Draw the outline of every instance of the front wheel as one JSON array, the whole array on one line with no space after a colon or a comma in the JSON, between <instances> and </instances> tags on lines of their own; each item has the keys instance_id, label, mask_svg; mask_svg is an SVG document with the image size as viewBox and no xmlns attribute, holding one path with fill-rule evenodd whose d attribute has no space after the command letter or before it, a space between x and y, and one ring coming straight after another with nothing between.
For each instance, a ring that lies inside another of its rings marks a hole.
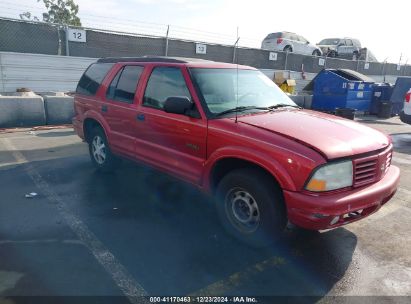
<instances>
[{"instance_id":1,"label":"front wheel","mask_svg":"<svg viewBox=\"0 0 411 304\"><path fill-rule=\"evenodd\" d=\"M255 169L241 169L230 172L226 175L219 184L217 190L217 210L222 224L229 234L250 245L256 247L263 247L269 245L283 232L287 222L285 207L281 190L277 184L267 174Z\"/></svg>"},{"instance_id":2,"label":"front wheel","mask_svg":"<svg viewBox=\"0 0 411 304\"><path fill-rule=\"evenodd\" d=\"M93 129L90 135L89 146L89 151L92 163L99 171L106 172L112 172L116 168L118 160L111 152L108 143L107 139L104 132L101 128L98 127Z\"/></svg>"},{"instance_id":3,"label":"front wheel","mask_svg":"<svg viewBox=\"0 0 411 304\"><path fill-rule=\"evenodd\" d=\"M313 51L312 55L315 56L321 56L322 55L320 51L320 50L317 49Z\"/></svg>"}]
</instances>

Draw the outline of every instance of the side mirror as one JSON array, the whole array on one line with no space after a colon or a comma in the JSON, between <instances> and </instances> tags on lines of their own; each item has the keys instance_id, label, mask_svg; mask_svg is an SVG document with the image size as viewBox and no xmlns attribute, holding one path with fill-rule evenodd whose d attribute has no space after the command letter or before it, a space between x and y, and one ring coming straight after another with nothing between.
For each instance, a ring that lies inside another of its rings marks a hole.
<instances>
[{"instance_id":1,"label":"side mirror","mask_svg":"<svg viewBox=\"0 0 411 304\"><path fill-rule=\"evenodd\" d=\"M164 105L164 111L168 113L181 114L187 114L185 113L193 108L193 102L187 97L168 97L165 102Z\"/></svg>"},{"instance_id":2,"label":"side mirror","mask_svg":"<svg viewBox=\"0 0 411 304\"><path fill-rule=\"evenodd\" d=\"M310 42L308 41L306 41L306 44L310 44Z\"/></svg>"}]
</instances>

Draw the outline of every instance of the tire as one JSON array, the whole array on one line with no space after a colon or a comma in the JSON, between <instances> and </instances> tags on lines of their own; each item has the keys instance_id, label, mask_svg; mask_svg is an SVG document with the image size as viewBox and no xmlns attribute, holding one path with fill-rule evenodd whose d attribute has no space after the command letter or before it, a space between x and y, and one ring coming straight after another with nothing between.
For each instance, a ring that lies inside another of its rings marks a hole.
<instances>
[{"instance_id":1,"label":"tire","mask_svg":"<svg viewBox=\"0 0 411 304\"><path fill-rule=\"evenodd\" d=\"M332 50L330 51L329 51L327 55L329 57L333 57L331 58L337 57L337 55L336 51Z\"/></svg>"},{"instance_id":2,"label":"tire","mask_svg":"<svg viewBox=\"0 0 411 304\"><path fill-rule=\"evenodd\" d=\"M92 130L90 134L89 147L89 152L91 160L94 165L98 171L105 172L113 172L116 168L118 164L118 160L112 153L109 147L107 139L105 134L101 127L97 127Z\"/></svg>"},{"instance_id":3,"label":"tire","mask_svg":"<svg viewBox=\"0 0 411 304\"><path fill-rule=\"evenodd\" d=\"M355 61L359 60L359 56L358 52L354 52L352 58L353 61Z\"/></svg>"},{"instance_id":4,"label":"tire","mask_svg":"<svg viewBox=\"0 0 411 304\"><path fill-rule=\"evenodd\" d=\"M283 51L286 52L293 52L293 50L291 46L288 45L284 47Z\"/></svg>"},{"instance_id":5,"label":"tire","mask_svg":"<svg viewBox=\"0 0 411 304\"><path fill-rule=\"evenodd\" d=\"M264 173L259 170L251 168L235 170L229 173L222 179L217 188L217 209L221 223L228 233L243 242L254 247L264 247L270 245L277 238L282 235L287 223L286 211L281 189Z\"/></svg>"},{"instance_id":6,"label":"tire","mask_svg":"<svg viewBox=\"0 0 411 304\"><path fill-rule=\"evenodd\" d=\"M312 55L315 56L321 56L321 52L320 51L316 49L316 50L313 51Z\"/></svg>"}]
</instances>

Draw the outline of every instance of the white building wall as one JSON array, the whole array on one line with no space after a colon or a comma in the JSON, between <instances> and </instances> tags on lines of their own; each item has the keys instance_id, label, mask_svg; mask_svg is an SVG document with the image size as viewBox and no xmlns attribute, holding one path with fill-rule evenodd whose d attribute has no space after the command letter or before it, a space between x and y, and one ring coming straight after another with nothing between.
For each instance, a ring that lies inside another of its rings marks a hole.
<instances>
[{"instance_id":1,"label":"white building wall","mask_svg":"<svg viewBox=\"0 0 411 304\"><path fill-rule=\"evenodd\" d=\"M71 91L75 90L78 81L84 71L92 62L97 60L93 58L72 57L48 55L19 53L4 52L0 52L0 92L13 92L18 88L28 88L36 92L57 91Z\"/></svg>"},{"instance_id":2,"label":"white building wall","mask_svg":"<svg viewBox=\"0 0 411 304\"><path fill-rule=\"evenodd\" d=\"M95 58L73 57L68 56L46 55L22 53L0 52L0 92L14 92L18 88L28 88L36 92L59 91L61 92L74 91L82 74L89 65L97 60ZM311 73L305 73L306 79L302 79L301 72L284 71L284 76L297 80L297 92L301 91L317 74ZM274 79L275 70L264 69L263 71L270 79ZM386 76L386 82L395 83L396 76ZM378 82L383 82L383 76L369 76Z\"/></svg>"}]
</instances>

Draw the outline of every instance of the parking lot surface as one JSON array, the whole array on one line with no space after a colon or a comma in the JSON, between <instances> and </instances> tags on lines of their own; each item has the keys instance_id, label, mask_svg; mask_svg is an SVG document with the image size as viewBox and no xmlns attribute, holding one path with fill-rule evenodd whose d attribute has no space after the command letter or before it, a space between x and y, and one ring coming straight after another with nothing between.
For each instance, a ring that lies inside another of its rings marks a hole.
<instances>
[{"instance_id":1,"label":"parking lot surface","mask_svg":"<svg viewBox=\"0 0 411 304\"><path fill-rule=\"evenodd\" d=\"M386 296L390 302L408 302L411 292L411 208L411 126L401 123L398 118L381 121L366 117L361 122L391 135L395 146L394 164L401 168L401 186L395 197L377 213L361 221L333 230L307 234L300 231L291 231L269 248L257 250L244 245L226 235L219 223L212 201L191 186L149 168L124 161L114 174L100 174L95 171L89 159L87 147L69 127L43 130L14 130L0 133L0 296L5 303L23 303L25 298L6 298L12 296L118 296L117 302L138 302L139 296L233 295L254 296L311 296L309 302L326 301L328 296ZM95 303L104 303L102 298Z\"/></svg>"}]
</instances>

